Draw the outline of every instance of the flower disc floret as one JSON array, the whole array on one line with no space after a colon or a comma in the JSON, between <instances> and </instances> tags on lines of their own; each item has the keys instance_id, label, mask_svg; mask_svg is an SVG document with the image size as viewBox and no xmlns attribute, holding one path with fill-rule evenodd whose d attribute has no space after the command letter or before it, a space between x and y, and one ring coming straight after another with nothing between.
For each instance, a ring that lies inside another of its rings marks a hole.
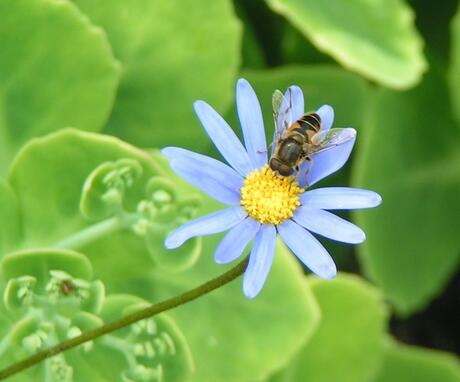
<instances>
[{"instance_id":1,"label":"flower disc floret","mask_svg":"<svg viewBox=\"0 0 460 382\"><path fill-rule=\"evenodd\" d=\"M266 165L260 169L253 171L247 176L241 189L241 204L250 216L261 223L266 224L279 224L292 217L295 211L301 204L300 199L300 194L304 191L298 185L294 178L280 177Z\"/></svg>"}]
</instances>

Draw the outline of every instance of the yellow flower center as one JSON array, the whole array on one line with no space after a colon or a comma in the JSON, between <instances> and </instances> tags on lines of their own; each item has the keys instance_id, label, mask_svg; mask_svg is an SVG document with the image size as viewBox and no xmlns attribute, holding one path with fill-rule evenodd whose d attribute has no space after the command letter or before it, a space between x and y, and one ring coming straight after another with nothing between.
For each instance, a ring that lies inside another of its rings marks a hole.
<instances>
[{"instance_id":1,"label":"yellow flower center","mask_svg":"<svg viewBox=\"0 0 460 382\"><path fill-rule=\"evenodd\" d=\"M278 224L291 217L300 204L300 200L299 196L303 191L294 180L296 179L289 177L283 177L279 176L266 165L265 166L248 174L241 189L241 204L250 216L261 223Z\"/></svg>"}]
</instances>

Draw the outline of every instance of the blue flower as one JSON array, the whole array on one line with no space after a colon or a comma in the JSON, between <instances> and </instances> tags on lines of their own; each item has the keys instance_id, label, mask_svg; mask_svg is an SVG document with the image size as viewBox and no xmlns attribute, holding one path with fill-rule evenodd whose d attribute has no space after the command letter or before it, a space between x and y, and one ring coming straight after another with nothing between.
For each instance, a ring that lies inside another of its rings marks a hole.
<instances>
[{"instance_id":1,"label":"blue flower","mask_svg":"<svg viewBox=\"0 0 460 382\"><path fill-rule=\"evenodd\" d=\"M244 139L244 147L227 123L213 108L203 101L195 101L194 106L195 112L207 133L228 164L206 156L180 148L170 147L162 149L162 154L168 158L172 169L183 178L207 194L228 207L186 223L168 235L164 243L167 248L176 248L192 237L214 234L229 230L216 249L215 261L221 265L230 262L241 256L250 241L254 239L243 283L243 291L248 298L254 298L263 287L273 262L277 234L290 249L309 269L320 277L330 279L336 276L336 266L328 253L312 233L337 241L356 244L365 241L365 233L358 227L326 210L357 209L375 207L381 203L381 197L373 191L342 187L321 188L310 190L303 190L341 168L348 159L356 137L356 130L349 128L340 130L338 144L327 150L313 154L310 161L304 161L296 177L282 177L273 172L267 164L267 147L260 104L254 91L246 80L241 79L237 82L236 93L237 109ZM280 118L285 118L287 127L304 115L304 100L301 88L292 85L285 94L291 98L291 105ZM333 109L325 104L316 111L322 122L320 133L325 133L331 128L334 116Z\"/></svg>"}]
</instances>

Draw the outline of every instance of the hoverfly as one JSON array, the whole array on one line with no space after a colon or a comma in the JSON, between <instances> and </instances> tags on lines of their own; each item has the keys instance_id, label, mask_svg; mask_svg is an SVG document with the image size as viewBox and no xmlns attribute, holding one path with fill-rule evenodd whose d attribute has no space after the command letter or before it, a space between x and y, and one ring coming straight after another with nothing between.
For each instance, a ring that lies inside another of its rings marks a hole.
<instances>
[{"instance_id":1,"label":"hoverfly","mask_svg":"<svg viewBox=\"0 0 460 382\"><path fill-rule=\"evenodd\" d=\"M317 154L348 142L352 139L354 139L355 129L343 128L333 128L326 131L321 131L322 127L321 116L314 112L310 112L303 115L296 121L292 121L292 91L289 87L286 98L279 89L274 92L272 100L273 112L275 123L275 134L273 144L272 155L269 161L270 168L281 176L291 176L300 171L300 167L304 161L308 161L309 169L313 163L313 157Z\"/></svg>"}]
</instances>

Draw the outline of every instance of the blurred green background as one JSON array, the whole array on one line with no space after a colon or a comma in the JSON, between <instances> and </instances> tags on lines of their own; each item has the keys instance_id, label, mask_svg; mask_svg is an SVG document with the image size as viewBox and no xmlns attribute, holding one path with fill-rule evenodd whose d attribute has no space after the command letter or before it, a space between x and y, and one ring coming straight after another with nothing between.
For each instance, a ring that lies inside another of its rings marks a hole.
<instances>
[{"instance_id":1,"label":"blurred green background","mask_svg":"<svg viewBox=\"0 0 460 382\"><path fill-rule=\"evenodd\" d=\"M115 171L126 158L136 161L143 171L131 193L125 195L126 208L135 210L152 176L175 197L177 218L199 198L202 202L199 214L215 210L219 205L173 176L155 150L170 144L218 157L192 111L192 103L199 98L208 101L240 135L234 100L236 79L244 77L253 85L262 107L268 137L273 129L271 94L294 83L304 90L307 111L328 103L335 108L335 127L354 127L358 132L356 148L347 166L317 186L348 186L372 189L383 196L383 204L376 209L345 215L364 229L368 241L356 247L324 242L341 271L337 279L328 283L309 275L281 246L266 288L255 301L245 301L238 282L173 312L159 324L179 345L179 357L136 359L135 365L164 369L164 381L349 381L353 382L428 381L460 381L460 368L457 355L460 351L460 276L458 269L460 250L460 15L458 1L386 0L211 0L0 0L0 209L1 288L6 303L0 310L0 366L5 366L26 355L22 339L37 329L21 310L11 313L11 278L33 273L39 280L49 269L86 269L78 277L101 280L106 289L97 309L80 308L103 321L114 319L128 306L160 300L195 286L226 269L213 264L212 253L220 237L209 237L170 254L162 246L163 237L177 222L159 214L146 235L119 227L81 245L64 247L78 252L70 254L55 244L108 217L106 209L92 211L93 196L80 193L86 180L108 162ZM57 375L48 364L16 377L16 381L161 381L159 375L135 374L115 350L113 338L82 357L75 349L64 359L73 370L73 376Z\"/></svg>"}]
</instances>

